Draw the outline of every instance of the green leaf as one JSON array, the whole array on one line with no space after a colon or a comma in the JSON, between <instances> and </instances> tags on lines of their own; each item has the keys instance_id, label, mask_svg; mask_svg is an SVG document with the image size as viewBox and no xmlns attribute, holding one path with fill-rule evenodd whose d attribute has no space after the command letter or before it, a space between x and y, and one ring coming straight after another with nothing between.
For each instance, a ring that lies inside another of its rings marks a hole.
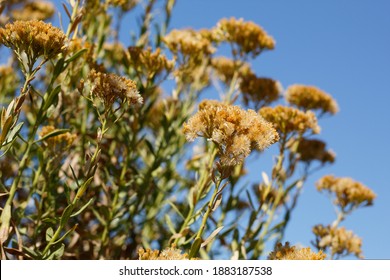
<instances>
[{"instance_id":1,"label":"green leaf","mask_svg":"<svg viewBox=\"0 0 390 280\"><path fill-rule=\"evenodd\" d=\"M66 66L71 62L77 59L82 56L86 51L87 53L87 49L83 49L77 52L72 56L66 60L65 61L66 65L67 64Z\"/></svg>"},{"instance_id":2,"label":"green leaf","mask_svg":"<svg viewBox=\"0 0 390 280\"><path fill-rule=\"evenodd\" d=\"M198 253L202 242L201 238L197 237L199 238L196 238L191 247L189 255L189 259L194 258L197 253Z\"/></svg>"},{"instance_id":3,"label":"green leaf","mask_svg":"<svg viewBox=\"0 0 390 280\"><path fill-rule=\"evenodd\" d=\"M168 200L167 203L168 201L168 203L177 214L184 220L185 220L185 218L181 212L179 210L176 205L172 202Z\"/></svg>"},{"instance_id":4,"label":"green leaf","mask_svg":"<svg viewBox=\"0 0 390 280\"><path fill-rule=\"evenodd\" d=\"M91 198L89 201L76 212L71 215L70 217L74 217L80 214L81 213L93 202L94 198Z\"/></svg>"},{"instance_id":5,"label":"green leaf","mask_svg":"<svg viewBox=\"0 0 390 280\"><path fill-rule=\"evenodd\" d=\"M155 157L155 152L153 147L151 143L146 139L144 140L146 141L144 141L147 147L154 157Z\"/></svg>"},{"instance_id":6,"label":"green leaf","mask_svg":"<svg viewBox=\"0 0 390 280\"><path fill-rule=\"evenodd\" d=\"M54 100L54 98L58 96L58 94L61 90L61 85L59 85L49 93L45 96L47 96L45 100L44 101L44 105L42 111L44 112L48 111L47 110L52 104Z\"/></svg>"},{"instance_id":7,"label":"green leaf","mask_svg":"<svg viewBox=\"0 0 390 280\"><path fill-rule=\"evenodd\" d=\"M27 247L23 246L22 248L24 253L33 259L41 259L42 257L41 253L39 251L35 251Z\"/></svg>"},{"instance_id":8,"label":"green leaf","mask_svg":"<svg viewBox=\"0 0 390 280\"><path fill-rule=\"evenodd\" d=\"M64 244L59 244L57 245L52 247L49 252L47 256L44 256L44 259L49 260L57 260L61 258L64 252L65 246Z\"/></svg>"},{"instance_id":9,"label":"green leaf","mask_svg":"<svg viewBox=\"0 0 390 280\"><path fill-rule=\"evenodd\" d=\"M213 240L216 236L224 227L225 226L220 226L222 227L219 227L211 233L211 235L202 243L201 243L200 247L202 248L204 247Z\"/></svg>"},{"instance_id":10,"label":"green leaf","mask_svg":"<svg viewBox=\"0 0 390 280\"><path fill-rule=\"evenodd\" d=\"M46 231L46 241L49 242L53 237L54 233L53 228L49 227Z\"/></svg>"},{"instance_id":11,"label":"green leaf","mask_svg":"<svg viewBox=\"0 0 390 280\"><path fill-rule=\"evenodd\" d=\"M169 229L172 234L176 234L177 233L174 226L172 221L169 215L167 214L163 217L165 217L165 220Z\"/></svg>"},{"instance_id":12,"label":"green leaf","mask_svg":"<svg viewBox=\"0 0 390 280\"><path fill-rule=\"evenodd\" d=\"M62 59L59 59L55 66L53 73L54 78L55 77L58 77L64 69L64 58L60 58Z\"/></svg>"},{"instance_id":13,"label":"green leaf","mask_svg":"<svg viewBox=\"0 0 390 280\"><path fill-rule=\"evenodd\" d=\"M249 203L253 211L254 210L256 209L251 197L251 196L248 190L246 190L246 194L248 198Z\"/></svg>"},{"instance_id":14,"label":"green leaf","mask_svg":"<svg viewBox=\"0 0 390 280\"><path fill-rule=\"evenodd\" d=\"M213 204L212 210L213 212L216 211L217 207L218 208L222 201L222 194L220 193L217 197Z\"/></svg>"},{"instance_id":15,"label":"green leaf","mask_svg":"<svg viewBox=\"0 0 390 280\"><path fill-rule=\"evenodd\" d=\"M78 180L78 179L72 166L70 164L69 166L70 168L74 179L76 183L78 188L80 188L80 186Z\"/></svg>"},{"instance_id":16,"label":"green leaf","mask_svg":"<svg viewBox=\"0 0 390 280\"><path fill-rule=\"evenodd\" d=\"M90 178L86 180L78 190L76 196L76 198L74 199L78 200L83 194L90 183L93 179L95 177L91 176Z\"/></svg>"},{"instance_id":17,"label":"green leaf","mask_svg":"<svg viewBox=\"0 0 390 280\"><path fill-rule=\"evenodd\" d=\"M53 245L54 245L61 242L77 228L78 224L75 224L71 229L66 232L63 236L52 244Z\"/></svg>"},{"instance_id":18,"label":"green leaf","mask_svg":"<svg viewBox=\"0 0 390 280\"><path fill-rule=\"evenodd\" d=\"M63 228L67 222L70 217L70 216L72 213L74 207L73 204L71 204L67 206L63 212L63 213L60 220L60 227Z\"/></svg>"},{"instance_id":19,"label":"green leaf","mask_svg":"<svg viewBox=\"0 0 390 280\"><path fill-rule=\"evenodd\" d=\"M65 133L71 131L68 129L55 129L55 130L49 133L43 137L35 141L34 143L36 143L47 140L48 139Z\"/></svg>"},{"instance_id":20,"label":"green leaf","mask_svg":"<svg viewBox=\"0 0 390 280\"><path fill-rule=\"evenodd\" d=\"M24 123L22 122L14 126L10 132L9 133L7 137L6 143L10 143L16 136L20 131Z\"/></svg>"}]
</instances>

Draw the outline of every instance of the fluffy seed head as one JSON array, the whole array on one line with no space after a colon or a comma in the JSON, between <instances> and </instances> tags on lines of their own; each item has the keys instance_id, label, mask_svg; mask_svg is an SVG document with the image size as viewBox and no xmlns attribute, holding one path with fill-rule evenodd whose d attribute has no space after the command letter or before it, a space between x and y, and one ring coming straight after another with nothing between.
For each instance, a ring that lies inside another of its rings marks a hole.
<instances>
[{"instance_id":1,"label":"fluffy seed head","mask_svg":"<svg viewBox=\"0 0 390 280\"><path fill-rule=\"evenodd\" d=\"M286 99L289 103L298 107L304 110L318 110L322 113L336 114L339 109L336 101L328 94L318 88L313 86L299 85L293 85L288 87L286 93Z\"/></svg>"},{"instance_id":2,"label":"fluffy seed head","mask_svg":"<svg viewBox=\"0 0 390 280\"><path fill-rule=\"evenodd\" d=\"M199 111L184 124L183 130L188 141L192 141L197 137L203 137L215 143L219 149L220 160L223 165L230 166L239 164L248 156L252 149L257 149L261 151L268 147L279 140L279 135L270 123L265 120L254 111L250 110L246 111L237 106L223 104L217 101L205 100L200 103L199 107Z\"/></svg>"}]
</instances>

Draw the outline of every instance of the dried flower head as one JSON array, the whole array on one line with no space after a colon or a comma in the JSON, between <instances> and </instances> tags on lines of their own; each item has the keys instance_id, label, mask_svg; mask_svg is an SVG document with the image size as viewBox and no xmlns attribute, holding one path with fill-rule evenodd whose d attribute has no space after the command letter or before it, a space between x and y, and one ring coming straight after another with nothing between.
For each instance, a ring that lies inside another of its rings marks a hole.
<instances>
[{"instance_id":1,"label":"dried flower head","mask_svg":"<svg viewBox=\"0 0 390 280\"><path fill-rule=\"evenodd\" d=\"M225 18L220 20L217 24L216 28L219 35L221 41L226 41L230 43L236 44L239 48L235 50L235 55L243 56L250 53L254 57L261 53L263 50L267 49L271 50L274 49L275 45L274 39L270 36L258 25L253 22L249 21L245 21L241 19L232 18L228 19Z\"/></svg>"},{"instance_id":2,"label":"dried flower head","mask_svg":"<svg viewBox=\"0 0 390 280\"><path fill-rule=\"evenodd\" d=\"M316 237L316 243L317 247L323 250L330 249L332 256L339 255L355 254L357 258L363 258L361 246L362 246L362 240L351 231L347 231L344 227L339 228L335 228L330 226L316 225L312 230Z\"/></svg>"},{"instance_id":3,"label":"dried flower head","mask_svg":"<svg viewBox=\"0 0 390 280\"><path fill-rule=\"evenodd\" d=\"M126 78L113 74L109 74L98 72L91 70L88 77L91 84L91 94L96 97L100 98L107 107L111 107L118 98L122 102L127 102L129 105L134 104L142 104L143 100L138 92L137 87L135 82Z\"/></svg>"},{"instance_id":4,"label":"dried flower head","mask_svg":"<svg viewBox=\"0 0 390 280\"><path fill-rule=\"evenodd\" d=\"M302 134L310 130L314 133L320 133L320 128L317 123L317 119L314 113L310 111L306 112L301 111L297 109L285 106L279 105L273 108L269 107L264 107L260 109L259 113L268 121L274 124L278 131L282 134L287 135L291 133L297 132Z\"/></svg>"},{"instance_id":5,"label":"dried flower head","mask_svg":"<svg viewBox=\"0 0 390 280\"><path fill-rule=\"evenodd\" d=\"M289 103L298 107L303 110L319 110L322 114L327 113L334 114L338 112L338 106L336 101L328 94L314 86L298 85L293 85L287 88L286 94L286 98Z\"/></svg>"},{"instance_id":6,"label":"dried flower head","mask_svg":"<svg viewBox=\"0 0 390 280\"><path fill-rule=\"evenodd\" d=\"M275 101L280 97L282 91L282 87L279 82L269 78L259 77L252 73L244 76L242 76L242 80L240 84L240 89L243 94L243 102L247 105L251 102L253 103L256 109L258 109Z\"/></svg>"},{"instance_id":7,"label":"dried flower head","mask_svg":"<svg viewBox=\"0 0 390 280\"><path fill-rule=\"evenodd\" d=\"M154 250L148 249L144 250L143 248L139 249L138 253L139 255L139 260L188 260L188 254L182 254L181 250L178 249L173 246L174 247L169 247L165 249L160 252L159 250Z\"/></svg>"},{"instance_id":8,"label":"dried flower head","mask_svg":"<svg viewBox=\"0 0 390 280\"><path fill-rule=\"evenodd\" d=\"M319 180L316 184L316 187L318 191L324 190L334 194L336 196L335 203L345 210L348 206L351 209L358 206L367 206L372 205L376 195L373 191L359 182L356 181L351 178L345 177L337 178L332 175L326 175Z\"/></svg>"},{"instance_id":9,"label":"dried flower head","mask_svg":"<svg viewBox=\"0 0 390 280\"><path fill-rule=\"evenodd\" d=\"M269 260L323 260L326 258L326 254L321 251L317 253L313 252L310 248L311 247L303 248L297 248L294 246L290 246L289 242L286 242L284 246L280 243L279 242L276 246L275 251L271 252L268 257Z\"/></svg>"},{"instance_id":10,"label":"dried flower head","mask_svg":"<svg viewBox=\"0 0 390 280\"><path fill-rule=\"evenodd\" d=\"M237 72L237 77L242 77L252 73L250 66L246 63L242 61L233 60L226 57L216 57L211 59L211 65L220 79L224 82L229 85L231 82L233 78L235 73Z\"/></svg>"},{"instance_id":11,"label":"dried flower head","mask_svg":"<svg viewBox=\"0 0 390 280\"><path fill-rule=\"evenodd\" d=\"M161 49L157 48L153 53L151 49L152 48L144 49L137 47L128 47L128 53L126 53L129 64L136 69L138 73L142 73L149 79L162 74L166 75L172 71L174 67L174 61L167 59L165 55L161 53Z\"/></svg>"},{"instance_id":12,"label":"dried flower head","mask_svg":"<svg viewBox=\"0 0 390 280\"><path fill-rule=\"evenodd\" d=\"M76 135L69 132L62 133L58 135L55 135L55 130L57 129L53 126L48 125L41 128L40 137L45 139L43 140L46 147L47 146L51 151L58 152L63 151L69 148L72 144L76 138ZM49 135L53 132L53 136Z\"/></svg>"},{"instance_id":13,"label":"dried flower head","mask_svg":"<svg viewBox=\"0 0 390 280\"><path fill-rule=\"evenodd\" d=\"M180 30L174 29L168 34L163 38L163 41L170 50L176 55L180 53L184 56L195 57L200 59L204 56L208 56L215 51L210 40L205 32L198 32L192 29L184 29Z\"/></svg>"},{"instance_id":14,"label":"dried flower head","mask_svg":"<svg viewBox=\"0 0 390 280\"><path fill-rule=\"evenodd\" d=\"M246 111L237 106L223 104L217 101L205 100L199 104L199 111L184 124L183 130L188 141L192 141L197 137L203 137L213 142L218 146L221 165L230 166L239 164L248 156L252 149L257 149L261 151L279 140L279 136L272 124L266 121L253 110Z\"/></svg>"},{"instance_id":15,"label":"dried flower head","mask_svg":"<svg viewBox=\"0 0 390 280\"><path fill-rule=\"evenodd\" d=\"M25 53L31 64L33 65L39 57L43 56L46 59L50 59L61 53L65 50L66 38L65 34L58 28L54 27L49 23L46 23L42 21L32 20L30 21L16 21L11 24L7 24L4 28L0 28L0 43L12 49L20 56Z\"/></svg>"},{"instance_id":16,"label":"dried flower head","mask_svg":"<svg viewBox=\"0 0 390 280\"><path fill-rule=\"evenodd\" d=\"M18 20L24 21L31 20L45 20L52 17L54 15L55 9L53 4L49 2L39 1L35 1L33 2L29 2L25 4L22 8L15 10L11 12L13 19Z\"/></svg>"},{"instance_id":17,"label":"dried flower head","mask_svg":"<svg viewBox=\"0 0 390 280\"><path fill-rule=\"evenodd\" d=\"M305 162L309 163L315 160L319 160L322 164L329 163L334 163L335 159L335 153L331 150L326 150L326 143L320 140L314 139L310 139L302 138L298 140L297 139L293 139L288 143L289 149L298 154L299 154L299 160Z\"/></svg>"}]
</instances>

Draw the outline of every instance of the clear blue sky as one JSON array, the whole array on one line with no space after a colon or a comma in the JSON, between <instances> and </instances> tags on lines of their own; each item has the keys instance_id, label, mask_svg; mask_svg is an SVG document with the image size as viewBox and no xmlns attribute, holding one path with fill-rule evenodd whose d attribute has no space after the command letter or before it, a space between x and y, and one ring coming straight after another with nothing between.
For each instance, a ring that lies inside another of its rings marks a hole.
<instances>
[{"instance_id":1,"label":"clear blue sky","mask_svg":"<svg viewBox=\"0 0 390 280\"><path fill-rule=\"evenodd\" d=\"M387 240L390 232L390 151L388 145L390 137L390 117L389 113L390 99L390 1L365 1L342 0L322 1L302 0L266 1L244 0L238 1L216 0L179 0L174 10L171 28L191 27L196 28L206 28L214 26L220 18L235 16L256 22L276 39L276 47L275 51L263 53L252 65L257 74L278 79L284 87L297 83L315 85L332 94L339 103L340 111L336 116L321 121L322 131L321 136L337 154L337 159L334 165L314 175L305 186L303 194L287 231L286 237L292 244L299 243L308 246L313 238L311 231L312 226L318 223L330 223L335 218L333 208L327 197L315 191L314 182L324 174L331 174L351 177L372 188L378 196L374 206L355 211L342 225L352 230L363 239L363 251L366 259L390 259L390 242ZM257 180L259 165L251 166L253 180Z\"/></svg>"},{"instance_id":2,"label":"clear blue sky","mask_svg":"<svg viewBox=\"0 0 390 280\"><path fill-rule=\"evenodd\" d=\"M262 26L276 41L276 49L271 52L266 52L253 62L253 67L258 75L270 77L279 80L284 87L297 83L315 85L333 95L338 102L341 110L336 116L321 121L322 131L320 135L337 154L337 160L335 164L314 175L305 186L299 205L294 213L285 238L294 244L298 243L308 246L313 237L311 230L312 226L318 223L330 223L335 218L332 206L327 197L315 191L314 182L325 174L351 177L372 188L378 196L373 206L356 211L342 224L363 238L363 251L366 259L390 259L390 243L388 239L390 228L390 162L390 153L388 145L390 137L389 113L390 95L390 1L382 0L371 1L335 0L322 1L304 0L286 0L282 1L248 0L233 1L225 0L178 0L174 10L171 28L192 27L196 29L213 27L220 18L233 16L253 21ZM258 181L259 162L256 166L249 166L252 171L251 180ZM135 18L129 16L130 26L134 26ZM269 158L259 163L269 165ZM58 0L56 0L57 8L63 12Z\"/></svg>"}]
</instances>

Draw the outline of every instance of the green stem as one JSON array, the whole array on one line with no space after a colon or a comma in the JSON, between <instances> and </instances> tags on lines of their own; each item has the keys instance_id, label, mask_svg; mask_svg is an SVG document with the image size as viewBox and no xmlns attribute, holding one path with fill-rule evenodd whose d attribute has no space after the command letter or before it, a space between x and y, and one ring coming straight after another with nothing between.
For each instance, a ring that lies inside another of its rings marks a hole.
<instances>
[{"instance_id":1,"label":"green stem","mask_svg":"<svg viewBox=\"0 0 390 280\"><path fill-rule=\"evenodd\" d=\"M218 180L215 184L215 188L212 196L208 204L208 206L206 212L203 217L201 225L197 233L193 244L190 251L190 258L196 256L199 251L200 247L200 241L202 240L202 236L204 231L205 230L207 221L213 209L213 207L216 198L219 193L219 188L222 181L223 180L219 179Z\"/></svg>"},{"instance_id":2,"label":"green stem","mask_svg":"<svg viewBox=\"0 0 390 280\"><path fill-rule=\"evenodd\" d=\"M203 193L204 189L208 188L207 187L207 183L209 182L210 178L210 171L214 162L215 158L217 154L217 150L213 145L211 155L209 159L209 161L205 169L203 169L203 172L199 182L199 187L197 187L197 193L196 198L194 202L194 205L190 208L184 221L181 227L179 232L183 232L188 226L188 225L192 219L196 208L196 204L200 199ZM179 237L175 239L174 244L177 245L180 239L180 237Z\"/></svg>"}]
</instances>

